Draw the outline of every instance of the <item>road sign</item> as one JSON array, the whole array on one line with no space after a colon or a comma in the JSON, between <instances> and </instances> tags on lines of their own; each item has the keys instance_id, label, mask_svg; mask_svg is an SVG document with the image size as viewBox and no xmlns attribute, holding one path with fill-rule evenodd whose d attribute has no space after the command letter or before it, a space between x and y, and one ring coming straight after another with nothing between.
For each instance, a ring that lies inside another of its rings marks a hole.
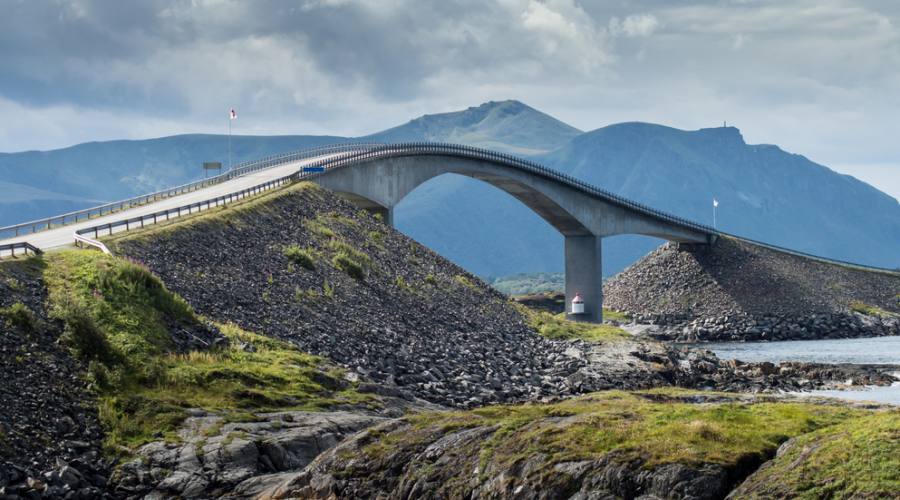
<instances>
[{"instance_id":1,"label":"road sign","mask_svg":"<svg viewBox=\"0 0 900 500\"><path fill-rule=\"evenodd\" d=\"M325 167L319 166L309 166L303 168L304 173L320 173L325 171Z\"/></svg>"}]
</instances>

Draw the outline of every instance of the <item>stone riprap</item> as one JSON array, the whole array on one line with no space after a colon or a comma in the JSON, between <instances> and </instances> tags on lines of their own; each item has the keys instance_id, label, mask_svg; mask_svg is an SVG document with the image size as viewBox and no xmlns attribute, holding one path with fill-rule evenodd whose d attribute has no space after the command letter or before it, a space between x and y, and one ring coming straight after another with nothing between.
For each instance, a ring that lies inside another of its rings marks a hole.
<instances>
[{"instance_id":1,"label":"stone riprap","mask_svg":"<svg viewBox=\"0 0 900 500\"><path fill-rule=\"evenodd\" d=\"M5 262L0 265L0 498L20 496L30 498L46 497L94 499L103 497L110 472L110 464L101 454L102 433L97 412L97 403L83 377L85 367L71 356L66 348L58 343L62 326L48 317L44 304L46 291L41 278L42 262L37 259L23 262Z\"/></svg>"},{"instance_id":2,"label":"stone riprap","mask_svg":"<svg viewBox=\"0 0 900 500\"><path fill-rule=\"evenodd\" d=\"M679 249L677 244L663 245L606 283L604 290L606 306L629 314L636 322L658 325L653 331L658 338L682 341L748 341L867 337L900 334L900 273L870 271L816 261L725 238L711 248Z\"/></svg>"},{"instance_id":3,"label":"stone riprap","mask_svg":"<svg viewBox=\"0 0 900 500\"><path fill-rule=\"evenodd\" d=\"M306 183L265 197L258 203L231 208L195 220L109 242L115 252L143 263L203 315L292 342L302 350L328 358L377 383L396 386L426 400L457 406L472 406L493 402L522 400L575 393L566 379L585 365L585 360L565 354L569 343L549 340L534 333L506 298L460 268L327 191ZM294 262L284 253L293 244L310 258ZM342 255L358 263L362 274L355 277L345 269Z\"/></svg>"}]
</instances>

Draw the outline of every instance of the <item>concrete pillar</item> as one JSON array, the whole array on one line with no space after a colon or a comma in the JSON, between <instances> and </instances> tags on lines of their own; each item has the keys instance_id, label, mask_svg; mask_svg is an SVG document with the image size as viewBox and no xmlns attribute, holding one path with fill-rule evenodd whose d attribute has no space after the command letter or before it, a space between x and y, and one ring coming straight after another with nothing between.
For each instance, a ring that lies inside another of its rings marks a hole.
<instances>
[{"instance_id":1,"label":"concrete pillar","mask_svg":"<svg viewBox=\"0 0 900 500\"><path fill-rule=\"evenodd\" d=\"M601 237L590 235L585 236L565 236L565 290L567 318L572 320L598 323L602 321L602 294ZM585 314L568 314L571 310L571 302L576 293L580 293L585 303Z\"/></svg>"}]
</instances>

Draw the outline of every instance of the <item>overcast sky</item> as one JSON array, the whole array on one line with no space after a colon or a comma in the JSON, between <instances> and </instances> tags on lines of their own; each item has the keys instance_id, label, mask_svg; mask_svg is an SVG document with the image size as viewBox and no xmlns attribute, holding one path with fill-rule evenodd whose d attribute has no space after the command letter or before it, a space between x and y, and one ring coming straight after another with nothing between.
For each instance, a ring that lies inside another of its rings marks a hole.
<instances>
[{"instance_id":1,"label":"overcast sky","mask_svg":"<svg viewBox=\"0 0 900 500\"><path fill-rule=\"evenodd\" d=\"M0 0L0 152L55 148L92 140L153 137L188 132L225 132L229 108L238 109L235 133L361 135L396 125L422 114L456 110L491 100L517 99L586 131L621 121L648 121L689 129L720 125L724 120L740 128L749 143L772 143L864 180L900 198L900 0L462 0L148 1L94 0L62 1Z\"/></svg>"}]
</instances>

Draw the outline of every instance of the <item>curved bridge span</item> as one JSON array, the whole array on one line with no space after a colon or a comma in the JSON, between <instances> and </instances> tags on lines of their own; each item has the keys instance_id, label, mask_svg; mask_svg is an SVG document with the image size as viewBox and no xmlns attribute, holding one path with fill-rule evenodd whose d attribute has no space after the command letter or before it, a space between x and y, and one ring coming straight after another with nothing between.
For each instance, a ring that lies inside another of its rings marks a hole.
<instances>
[{"instance_id":1,"label":"curved bridge span","mask_svg":"<svg viewBox=\"0 0 900 500\"><path fill-rule=\"evenodd\" d=\"M450 173L468 176L488 183L508 193L522 202L559 231L565 237L565 281L567 305L578 293L585 301L585 313L568 315L573 319L596 322L602 321L601 241L603 237L624 234L641 234L683 243L713 244L719 234L713 229L636 203L537 164L508 155L482 149L450 144L414 143L381 146L328 161L325 172L309 175L309 179L349 199L361 207L381 214L392 223L394 207L408 194L421 184L435 177Z\"/></svg>"}]
</instances>

